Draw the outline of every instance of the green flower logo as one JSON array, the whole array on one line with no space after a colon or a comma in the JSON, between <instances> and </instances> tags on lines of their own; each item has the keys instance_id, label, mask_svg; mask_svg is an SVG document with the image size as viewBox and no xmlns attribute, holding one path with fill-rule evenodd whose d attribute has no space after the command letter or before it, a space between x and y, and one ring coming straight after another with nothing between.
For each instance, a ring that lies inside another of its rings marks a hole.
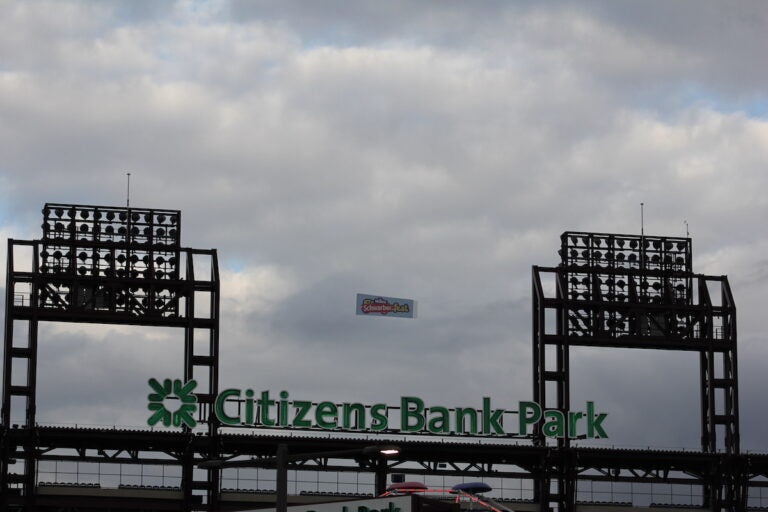
<instances>
[{"instance_id":1,"label":"green flower logo","mask_svg":"<svg viewBox=\"0 0 768 512\"><path fill-rule=\"evenodd\" d=\"M162 384L156 379L152 378L147 382L154 392L148 395L148 409L153 412L148 421L148 425L153 426L160 422L166 427L170 426L179 427L185 425L191 428L195 427L197 423L193 416L197 409L197 397L192 393L198 383L194 380L184 383L179 379L165 379ZM166 408L166 399L179 399L179 407L173 413Z\"/></svg>"}]
</instances>

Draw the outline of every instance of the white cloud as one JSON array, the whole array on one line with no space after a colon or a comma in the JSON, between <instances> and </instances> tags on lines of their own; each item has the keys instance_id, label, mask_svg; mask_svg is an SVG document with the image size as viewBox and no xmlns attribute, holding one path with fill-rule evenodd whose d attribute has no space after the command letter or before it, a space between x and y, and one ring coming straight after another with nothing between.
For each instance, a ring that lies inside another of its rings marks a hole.
<instances>
[{"instance_id":1,"label":"white cloud","mask_svg":"<svg viewBox=\"0 0 768 512\"><path fill-rule=\"evenodd\" d=\"M225 270L221 271L222 310L227 313L231 312L237 315L250 314L268 315L272 312L275 306L297 291L297 283L281 269L273 266L255 266L238 271Z\"/></svg>"}]
</instances>

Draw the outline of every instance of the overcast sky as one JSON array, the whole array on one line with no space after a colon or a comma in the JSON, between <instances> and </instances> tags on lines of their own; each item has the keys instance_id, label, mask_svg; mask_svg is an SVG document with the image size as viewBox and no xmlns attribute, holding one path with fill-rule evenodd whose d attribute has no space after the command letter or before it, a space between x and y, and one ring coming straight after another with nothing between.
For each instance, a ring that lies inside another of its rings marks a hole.
<instances>
[{"instance_id":1,"label":"overcast sky","mask_svg":"<svg viewBox=\"0 0 768 512\"><path fill-rule=\"evenodd\" d=\"M428 404L480 406L484 395L506 409L531 398L530 266L557 264L559 236L566 229L640 234L640 202L644 202L647 234L682 236L689 221L696 272L728 275L738 304L742 449L768 451L765 370L768 361L763 306L768 288L768 66L768 5L764 2L480 2L40 1L0 0L0 231L3 238L39 238L42 205L47 201L119 206L125 203L125 172L132 172L131 204L138 207L182 209L184 246L218 249L222 268L222 385L288 392L297 399L396 403L401 395L420 395ZM148 377L181 377L183 334L177 330L48 324L40 334L39 422L144 425ZM606 413L611 445L697 448L700 442L697 355L579 348L572 353L574 408L591 398ZM413 298L420 304L415 320L355 317L354 303L357 292Z\"/></svg>"}]
</instances>

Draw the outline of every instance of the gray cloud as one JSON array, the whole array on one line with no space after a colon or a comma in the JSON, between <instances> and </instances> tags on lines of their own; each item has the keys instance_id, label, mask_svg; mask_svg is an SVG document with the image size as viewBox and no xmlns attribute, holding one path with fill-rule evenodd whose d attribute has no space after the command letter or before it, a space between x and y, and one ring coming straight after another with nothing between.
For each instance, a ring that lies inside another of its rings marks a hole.
<instances>
[{"instance_id":1,"label":"gray cloud","mask_svg":"<svg viewBox=\"0 0 768 512\"><path fill-rule=\"evenodd\" d=\"M767 441L756 428L763 420L759 362L768 357L759 340L764 267L768 131L765 116L748 108L762 93L765 70L754 64L764 43L762 9L744 2L719 17L719 4L700 2L648 7L605 2L571 3L443 2L436 4L294 2L145 3L7 2L0 6L0 217L4 236L36 237L44 201L123 205L126 171L133 174L132 205L183 209L184 245L218 248L226 273L222 319L222 384L288 390L294 395L375 401L416 393L431 402L475 403L483 395L513 402L531 397L530 266L556 264L560 232L568 229L639 232L639 202L646 203L646 233L681 235L688 219L694 238L694 263L700 271L732 276L746 361L742 368L742 423L746 448L764 449ZM116 334L105 328L85 331L46 331L40 364L47 370L40 400L52 421L133 421L142 414L147 374L178 374L178 345L139 330ZM611 412L617 444L695 447L698 441L695 363L664 354L582 351L574 361L574 391ZM356 291L413 297L421 303L418 320L358 319L351 310ZM655 406L669 412L658 430L639 426ZM78 375L76 361L87 361L93 373ZM80 394L98 402L98 408L85 405Z\"/></svg>"}]
</instances>

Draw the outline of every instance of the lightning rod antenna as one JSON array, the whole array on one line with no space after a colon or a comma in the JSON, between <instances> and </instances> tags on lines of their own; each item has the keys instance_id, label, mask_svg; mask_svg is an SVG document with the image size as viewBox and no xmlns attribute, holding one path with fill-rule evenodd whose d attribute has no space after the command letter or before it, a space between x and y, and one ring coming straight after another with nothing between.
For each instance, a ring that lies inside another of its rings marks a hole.
<instances>
[{"instance_id":1,"label":"lightning rod antenna","mask_svg":"<svg viewBox=\"0 0 768 512\"><path fill-rule=\"evenodd\" d=\"M641 237L644 236L644 202L642 202L640 203L641 211Z\"/></svg>"},{"instance_id":2,"label":"lightning rod antenna","mask_svg":"<svg viewBox=\"0 0 768 512\"><path fill-rule=\"evenodd\" d=\"M128 209L130 206L130 180L131 174L132 173L128 172L126 173L127 177L127 186L126 205Z\"/></svg>"},{"instance_id":3,"label":"lightning rod antenna","mask_svg":"<svg viewBox=\"0 0 768 512\"><path fill-rule=\"evenodd\" d=\"M686 238L690 238L689 227L688 221L686 220L684 220L684 223L686 231Z\"/></svg>"}]
</instances>

